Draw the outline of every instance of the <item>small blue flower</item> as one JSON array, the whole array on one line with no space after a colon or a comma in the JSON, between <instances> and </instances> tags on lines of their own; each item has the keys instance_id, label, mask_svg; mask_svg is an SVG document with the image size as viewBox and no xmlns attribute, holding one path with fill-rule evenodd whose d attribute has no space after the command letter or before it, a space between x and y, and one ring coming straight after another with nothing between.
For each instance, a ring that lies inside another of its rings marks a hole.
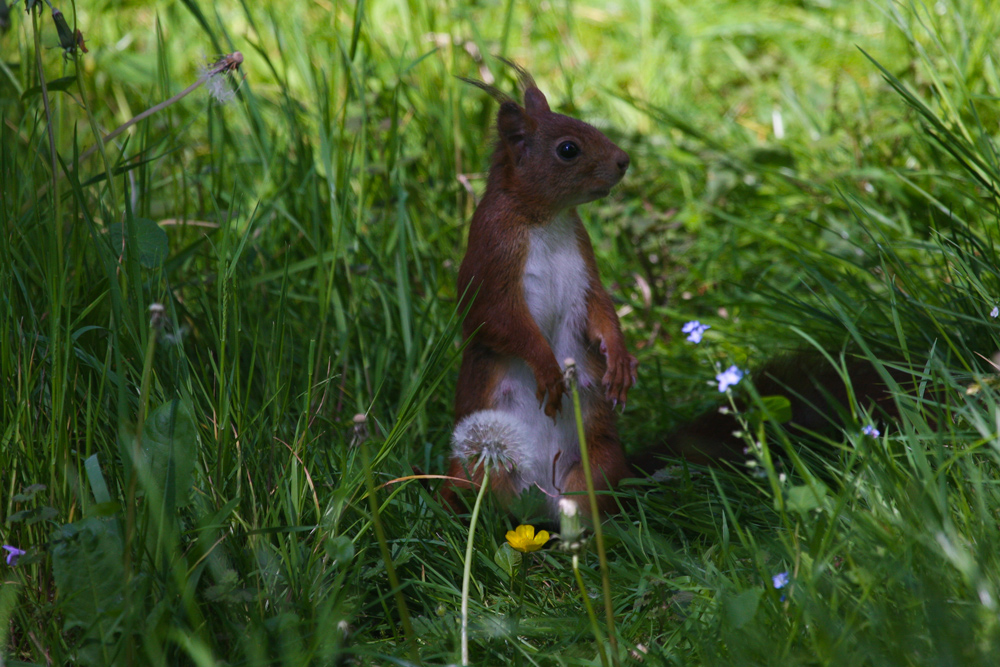
<instances>
[{"instance_id":1,"label":"small blue flower","mask_svg":"<svg viewBox=\"0 0 1000 667\"><path fill-rule=\"evenodd\" d=\"M772 581L774 589L779 589L783 588L789 584L790 578L789 573L786 571L777 574L772 577Z\"/></svg>"},{"instance_id":2,"label":"small blue flower","mask_svg":"<svg viewBox=\"0 0 1000 667\"><path fill-rule=\"evenodd\" d=\"M7 565L12 567L16 566L19 558L26 553L25 551L13 546L7 545L3 545L2 548L8 552L6 559Z\"/></svg>"},{"instance_id":3,"label":"small blue flower","mask_svg":"<svg viewBox=\"0 0 1000 667\"><path fill-rule=\"evenodd\" d=\"M735 385L741 380L744 375L744 372L734 365L722 372L716 375L716 379L719 384L717 389L721 392L725 392L730 387Z\"/></svg>"},{"instance_id":4,"label":"small blue flower","mask_svg":"<svg viewBox=\"0 0 1000 667\"><path fill-rule=\"evenodd\" d=\"M880 435L880 431L873 425L869 424L864 426L860 431L865 435L874 438L878 438Z\"/></svg>"},{"instance_id":5,"label":"small blue flower","mask_svg":"<svg viewBox=\"0 0 1000 667\"><path fill-rule=\"evenodd\" d=\"M991 311L990 313L990 317L995 319L996 318L1000 315L1000 307L995 306Z\"/></svg>"},{"instance_id":6,"label":"small blue flower","mask_svg":"<svg viewBox=\"0 0 1000 667\"><path fill-rule=\"evenodd\" d=\"M710 325L705 325L696 320L690 321L683 325L682 329L682 333L688 334L687 341L696 344L700 343L703 335L706 330L710 328Z\"/></svg>"}]
</instances>

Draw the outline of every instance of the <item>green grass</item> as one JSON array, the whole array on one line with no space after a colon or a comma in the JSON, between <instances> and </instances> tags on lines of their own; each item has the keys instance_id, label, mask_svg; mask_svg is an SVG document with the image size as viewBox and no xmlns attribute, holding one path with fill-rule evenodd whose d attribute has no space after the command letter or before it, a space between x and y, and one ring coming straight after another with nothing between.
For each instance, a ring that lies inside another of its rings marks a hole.
<instances>
[{"instance_id":1,"label":"green grass","mask_svg":"<svg viewBox=\"0 0 1000 667\"><path fill-rule=\"evenodd\" d=\"M712 381L718 365L753 367L784 351L824 347L836 365L853 356L917 370L918 386L899 387L897 424L850 404L848 426L820 455L750 419L748 441L760 440L757 468L739 472L678 467L668 482L639 482L620 493L626 513L604 524L621 663L665 664L992 665L1000 645L1000 443L996 370L988 361L1000 346L994 306L1000 305L1000 165L996 144L1000 18L989 3L761 2L513 3L125 3L57 4L91 51L64 59L48 6L14 5L0 51L0 541L28 551L14 569L0 564L0 664L403 664L412 659L397 605L406 604L423 664L457 663L461 579L468 528L418 482L390 479L445 470L459 342L456 279L466 228L488 159L495 102L454 76L493 77L513 91L512 73L484 54L506 55L529 68L555 107L600 126L633 156L629 176L613 197L581 209L641 372L620 428L633 452L719 400ZM476 529L470 605L473 664L594 665L600 661L567 553L548 548L530 558L522 612L519 581L493 559L513 521L488 498ZM208 57L238 50L245 56L235 99L221 105L200 88L87 156L96 139L196 81ZM595 548L581 556L585 583L598 608L601 586ZM679 327L692 318L713 325L700 347L685 343ZM367 469L353 424L356 413L368 415ZM391 585L382 549L387 549L401 586ZM776 591L771 578L784 571L791 583ZM370 502L365 470L374 473L375 503ZM150 324L152 303L163 304L163 318ZM881 437L860 433L873 422Z\"/></svg>"}]
</instances>

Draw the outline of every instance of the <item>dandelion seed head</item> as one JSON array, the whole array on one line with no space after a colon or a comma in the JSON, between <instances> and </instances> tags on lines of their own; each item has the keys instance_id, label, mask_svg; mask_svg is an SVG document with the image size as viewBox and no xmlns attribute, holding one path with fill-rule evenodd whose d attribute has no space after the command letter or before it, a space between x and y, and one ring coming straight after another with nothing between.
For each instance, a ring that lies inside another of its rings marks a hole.
<instances>
[{"instance_id":1,"label":"dandelion seed head","mask_svg":"<svg viewBox=\"0 0 1000 667\"><path fill-rule=\"evenodd\" d=\"M236 51L232 53L224 55L202 68L201 74L205 81L205 86L208 90L210 95L220 104L225 104L235 97L235 90L227 80L226 75L239 69L243 62L242 52Z\"/></svg>"},{"instance_id":2,"label":"dandelion seed head","mask_svg":"<svg viewBox=\"0 0 1000 667\"><path fill-rule=\"evenodd\" d=\"M469 415L457 425L452 437L453 456L467 462L474 462L476 467L483 463L489 468L502 467L509 471L516 467L528 457L529 438L522 422L510 413L497 410L483 410Z\"/></svg>"},{"instance_id":3,"label":"dandelion seed head","mask_svg":"<svg viewBox=\"0 0 1000 667\"><path fill-rule=\"evenodd\" d=\"M181 345L185 337L189 331L189 327L186 325L182 325L173 332L167 333L161 333L161 342L173 345Z\"/></svg>"},{"instance_id":4,"label":"dandelion seed head","mask_svg":"<svg viewBox=\"0 0 1000 667\"><path fill-rule=\"evenodd\" d=\"M212 97L220 104L225 104L235 97L235 91L230 87L225 78L220 74L213 74L207 80L205 85Z\"/></svg>"}]
</instances>

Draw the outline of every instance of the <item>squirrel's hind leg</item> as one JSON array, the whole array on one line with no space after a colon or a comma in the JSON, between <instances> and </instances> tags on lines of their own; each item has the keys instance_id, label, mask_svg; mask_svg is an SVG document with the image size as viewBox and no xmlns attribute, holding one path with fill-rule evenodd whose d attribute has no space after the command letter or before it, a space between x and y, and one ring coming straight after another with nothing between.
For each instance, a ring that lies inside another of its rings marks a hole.
<instances>
[{"instance_id":1,"label":"squirrel's hind leg","mask_svg":"<svg viewBox=\"0 0 1000 667\"><path fill-rule=\"evenodd\" d=\"M609 403L600 401L587 416L584 424L590 468L597 497L598 507L602 515L613 513L618 508L614 496L604 492L615 489L620 481L633 475L620 444L615 426L615 416ZM564 496L572 496L588 516L586 495L587 489L586 479L582 462L576 462L566 473L561 491Z\"/></svg>"}]
</instances>

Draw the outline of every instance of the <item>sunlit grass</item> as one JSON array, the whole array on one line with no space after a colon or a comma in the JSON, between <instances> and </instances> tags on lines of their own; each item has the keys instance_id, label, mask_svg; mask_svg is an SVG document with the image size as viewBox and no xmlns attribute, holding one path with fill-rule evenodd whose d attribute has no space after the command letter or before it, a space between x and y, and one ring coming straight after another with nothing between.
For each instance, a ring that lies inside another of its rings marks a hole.
<instances>
[{"instance_id":1,"label":"sunlit grass","mask_svg":"<svg viewBox=\"0 0 1000 667\"><path fill-rule=\"evenodd\" d=\"M467 566L470 664L596 664L601 658L580 593L603 597L597 550L542 549L516 578L501 558L507 530L532 518L528 499L511 518L485 497L469 552L469 524L437 504L432 489L404 476L445 471L459 343L455 275L492 142L493 102L454 75L514 81L489 54L511 57L530 69L556 109L590 120L631 153L633 167L616 194L581 210L641 371L620 426L632 452L718 401L717 373L733 365L749 369L784 351L823 348L810 363L839 366L864 357L889 376L906 366L918 379L898 387L898 421L850 404L844 429L809 449L748 413L748 437L768 431L747 474L678 465L665 482L640 481L620 494L625 513L603 527L618 661L657 664L994 664L1000 638L997 370L989 361L1000 347L997 230L997 14L988 3L747 3L714 0L701 3L548 4L470 3L80 5L56 5L89 48L65 58L47 4L14 4L0 50L0 542L26 552L12 568L0 562L0 655L7 664L381 664L413 660L400 614L410 614L421 663L459 662L463 568ZM195 83L219 56L236 51L245 57L224 104L200 88L102 144L98 139ZM696 347L680 329L694 319L711 326ZM354 428L357 413L367 415L366 461ZM164 305L153 327L148 307Z\"/></svg>"}]
</instances>

